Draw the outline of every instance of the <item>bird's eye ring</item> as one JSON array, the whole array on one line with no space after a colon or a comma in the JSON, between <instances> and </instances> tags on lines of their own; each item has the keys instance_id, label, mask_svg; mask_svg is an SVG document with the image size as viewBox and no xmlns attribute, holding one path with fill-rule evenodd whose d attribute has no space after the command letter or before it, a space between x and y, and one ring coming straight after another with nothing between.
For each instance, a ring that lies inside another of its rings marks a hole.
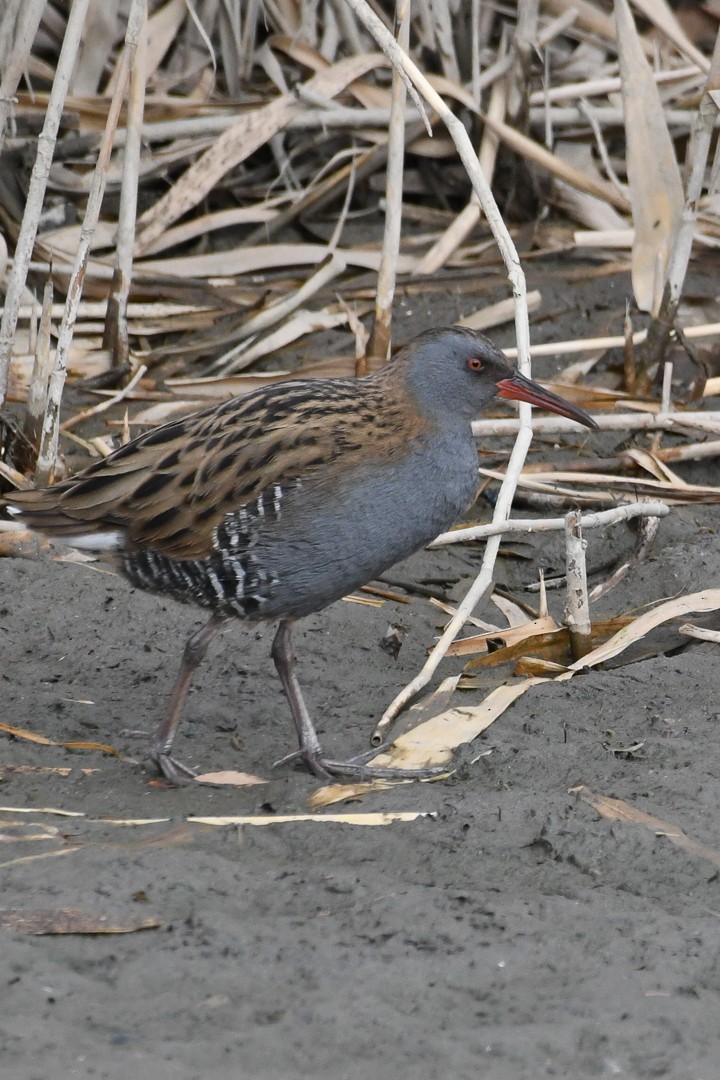
<instances>
[{"instance_id":1,"label":"bird's eye ring","mask_svg":"<svg viewBox=\"0 0 720 1080\"><path fill-rule=\"evenodd\" d=\"M468 369L475 372L483 370L483 362L480 358L476 357L472 357L468 359L467 364Z\"/></svg>"}]
</instances>

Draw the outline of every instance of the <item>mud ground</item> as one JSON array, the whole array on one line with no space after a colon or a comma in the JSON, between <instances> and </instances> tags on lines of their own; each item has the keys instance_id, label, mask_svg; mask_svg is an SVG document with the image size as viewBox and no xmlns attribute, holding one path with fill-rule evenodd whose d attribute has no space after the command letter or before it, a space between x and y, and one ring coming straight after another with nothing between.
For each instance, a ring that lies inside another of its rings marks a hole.
<instances>
[{"instance_id":1,"label":"mud ground","mask_svg":"<svg viewBox=\"0 0 720 1080\"><path fill-rule=\"evenodd\" d=\"M162 711L186 635L199 623L195 611L138 592L97 566L5 559L0 561L0 709L3 721L55 739L110 743L123 758L0 736L1 908L25 913L75 909L119 927L150 918L160 926L124 934L31 935L0 929L0 1077L4 1080L83 1078L178 1080L240 1077L249 1080L441 1080L534 1080L539 1077L716 1080L720 1066L720 665L717 645L673 639L657 655L529 692L489 728L478 749L492 751L446 782L396 787L339 810L423 811L425 818L376 827L310 822L219 827L188 824L188 815L301 813L318 784L300 770L270 764L294 746L290 720L269 656L271 633L237 627L216 642L197 677L177 746L180 758L205 770L236 768L268 779L262 787L158 787L145 760L145 738ZM301 624L296 639L300 678L323 740L337 755L358 752L389 699L416 673L437 631L439 612L416 595L411 604L370 608L342 602ZM652 556L598 606L598 615L614 614L720 582L719 511L713 507L680 508L664 521ZM539 324L534 339L620 327L628 280L618 277L572 286L543 282L547 309L559 311L553 325ZM457 601L478 563L479 553L464 549L418 554L390 575L416 582L432 579ZM703 845L698 854L672 843L664 830L602 817L571 788L627 801ZM501 559L497 578L521 597L538 566L561 567L560 543L544 539L528 559ZM629 528L591 537L588 555L593 582L633 546ZM405 327L438 324L477 304L449 296L443 307L399 301ZM409 630L397 661L378 646L388 624L400 620ZM716 465L686 468L685 477L716 482ZM112 819L170 819L143 826L107 824ZM69 775L17 770L23 766L70 768ZM621 438L603 436L597 452L608 454ZM46 808L83 812L84 819L45 813ZM613 752L640 743L634 755Z\"/></svg>"}]
</instances>

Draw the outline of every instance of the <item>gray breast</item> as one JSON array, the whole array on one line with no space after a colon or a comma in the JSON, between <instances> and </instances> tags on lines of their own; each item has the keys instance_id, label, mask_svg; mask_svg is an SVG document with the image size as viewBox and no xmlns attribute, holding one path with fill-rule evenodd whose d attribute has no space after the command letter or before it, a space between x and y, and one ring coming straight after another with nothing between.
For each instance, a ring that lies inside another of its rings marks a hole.
<instances>
[{"instance_id":1,"label":"gray breast","mask_svg":"<svg viewBox=\"0 0 720 1080\"><path fill-rule=\"evenodd\" d=\"M277 523L257 526L252 553L277 583L266 595L260 609L263 618L304 615L323 607L370 580L426 544L456 521L472 500L478 487L477 454L468 428L460 437L447 436L440 442L437 438L384 468L375 466L353 471L352 475L328 485L324 477L316 482L303 482L283 500L281 515Z\"/></svg>"}]
</instances>

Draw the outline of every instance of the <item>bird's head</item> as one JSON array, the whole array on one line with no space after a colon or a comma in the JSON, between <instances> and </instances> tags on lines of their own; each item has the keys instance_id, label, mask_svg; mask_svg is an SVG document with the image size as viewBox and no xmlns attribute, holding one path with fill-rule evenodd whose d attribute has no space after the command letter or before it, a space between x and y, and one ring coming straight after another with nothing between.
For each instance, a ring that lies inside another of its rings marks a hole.
<instances>
[{"instance_id":1,"label":"bird's head","mask_svg":"<svg viewBox=\"0 0 720 1080\"><path fill-rule=\"evenodd\" d=\"M496 397L524 401L574 420L590 428L597 428L596 424L586 412L527 378L511 365L491 340L481 333L460 327L448 327L424 332L401 349L393 362L402 364L406 370L406 385L422 410L428 417L441 419L449 415L473 420Z\"/></svg>"}]
</instances>

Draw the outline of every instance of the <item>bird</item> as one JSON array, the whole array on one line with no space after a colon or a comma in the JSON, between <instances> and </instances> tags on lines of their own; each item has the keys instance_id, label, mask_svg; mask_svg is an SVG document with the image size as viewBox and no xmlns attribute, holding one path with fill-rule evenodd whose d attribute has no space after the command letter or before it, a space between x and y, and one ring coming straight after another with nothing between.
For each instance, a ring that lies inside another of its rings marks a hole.
<instances>
[{"instance_id":1,"label":"bird","mask_svg":"<svg viewBox=\"0 0 720 1080\"><path fill-rule=\"evenodd\" d=\"M339 776L420 775L422 771L377 769L366 763L376 751L338 762L323 752L295 671L291 629L297 620L321 610L380 575L448 529L474 501L479 486L478 459L470 422L497 397L527 402L596 428L589 414L522 375L486 335L452 325L421 332L376 371L359 378L299 378L269 385L145 432L73 476L47 488L18 491L4 499L8 512L31 529L114 562L133 586L205 608L210 617L188 639L167 709L152 738L149 754L160 773L173 785L189 782L197 774L173 756L173 744L192 677L213 638L231 622L278 623L270 653L295 723L299 749L281 760L299 759L319 779Z\"/></svg>"}]
</instances>

